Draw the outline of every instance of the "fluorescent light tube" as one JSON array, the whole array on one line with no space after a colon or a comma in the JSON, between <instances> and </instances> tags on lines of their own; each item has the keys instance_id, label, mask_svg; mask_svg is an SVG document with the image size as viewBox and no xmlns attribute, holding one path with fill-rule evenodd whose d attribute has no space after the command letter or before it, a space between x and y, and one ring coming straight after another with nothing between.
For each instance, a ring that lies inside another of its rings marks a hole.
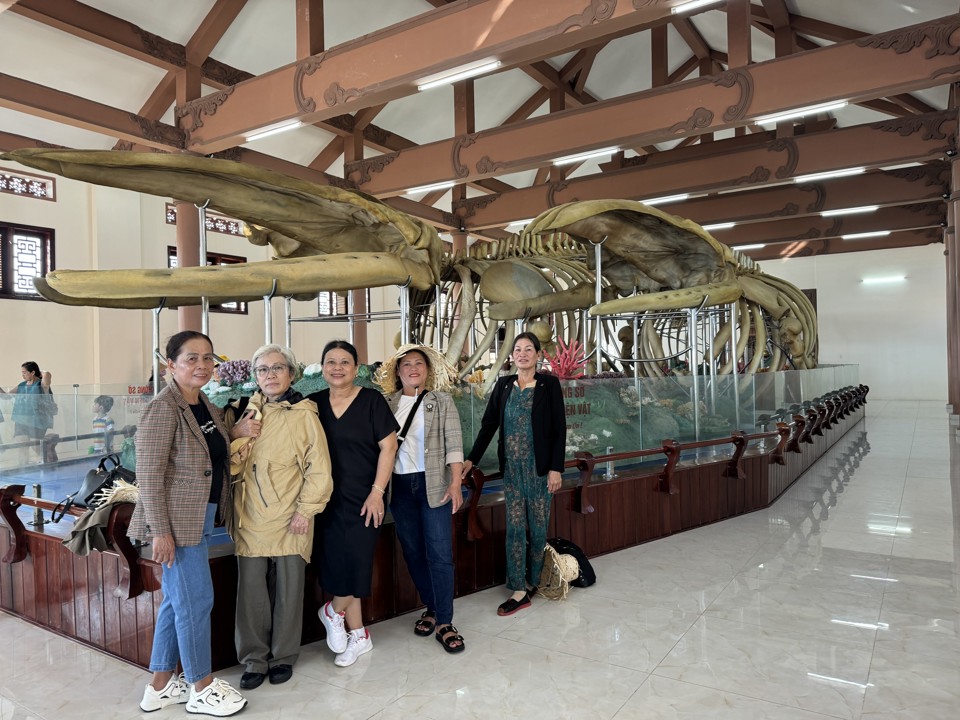
<instances>
[{"instance_id":1,"label":"fluorescent light tube","mask_svg":"<svg viewBox=\"0 0 960 720\"><path fill-rule=\"evenodd\" d=\"M758 244L752 244L737 246L731 246L733 250L742 251L766 248L766 245L762 243Z\"/></svg>"},{"instance_id":2,"label":"fluorescent light tube","mask_svg":"<svg viewBox=\"0 0 960 720\"><path fill-rule=\"evenodd\" d=\"M827 179L851 176L864 173L866 168L864 167L858 167L839 170L798 176L793 179L794 183L810 182Z\"/></svg>"},{"instance_id":3,"label":"fluorescent light tube","mask_svg":"<svg viewBox=\"0 0 960 720\"><path fill-rule=\"evenodd\" d=\"M250 142L301 127L304 124L298 120L294 120L260 130L245 136L245 141Z\"/></svg>"},{"instance_id":4,"label":"fluorescent light tube","mask_svg":"<svg viewBox=\"0 0 960 720\"><path fill-rule=\"evenodd\" d=\"M823 217L829 217L853 214L867 213L876 211L879 207L878 205L870 205L868 206L863 206L824 211L819 214Z\"/></svg>"},{"instance_id":5,"label":"fluorescent light tube","mask_svg":"<svg viewBox=\"0 0 960 720\"><path fill-rule=\"evenodd\" d=\"M734 222L723 222L719 223L711 224L701 226L704 230L708 231L719 230L723 230L732 228L737 224Z\"/></svg>"},{"instance_id":6,"label":"fluorescent light tube","mask_svg":"<svg viewBox=\"0 0 960 720\"><path fill-rule=\"evenodd\" d=\"M835 101L781 112L759 117L754 120L758 124L769 124L791 119L803 117L808 115L840 109L847 105L848 101Z\"/></svg>"},{"instance_id":7,"label":"fluorescent light tube","mask_svg":"<svg viewBox=\"0 0 960 720\"><path fill-rule=\"evenodd\" d=\"M862 279L863 284L884 284L902 282L906 280L905 276L890 276L886 277L868 277Z\"/></svg>"},{"instance_id":8,"label":"fluorescent light tube","mask_svg":"<svg viewBox=\"0 0 960 720\"><path fill-rule=\"evenodd\" d=\"M611 155L619 151L620 147L610 147L597 150L589 151L568 156L558 158L552 161L553 166L559 166L571 164L587 160Z\"/></svg>"},{"instance_id":9,"label":"fluorescent light tube","mask_svg":"<svg viewBox=\"0 0 960 720\"><path fill-rule=\"evenodd\" d=\"M446 181L410 188L402 194L407 195L425 193L437 190L453 188L452 187L456 184L455 181Z\"/></svg>"},{"instance_id":10,"label":"fluorescent light tube","mask_svg":"<svg viewBox=\"0 0 960 720\"><path fill-rule=\"evenodd\" d=\"M659 197L643 200L641 202L649 206L654 206L656 205L682 201L686 200L690 197L690 193L679 194Z\"/></svg>"},{"instance_id":11,"label":"fluorescent light tube","mask_svg":"<svg viewBox=\"0 0 960 720\"><path fill-rule=\"evenodd\" d=\"M841 235L841 239L846 240L852 240L888 236L891 231L875 231L871 232L866 232Z\"/></svg>"},{"instance_id":12,"label":"fluorescent light tube","mask_svg":"<svg viewBox=\"0 0 960 720\"><path fill-rule=\"evenodd\" d=\"M890 171L898 169L902 169L914 167L919 167L924 165L924 163L915 161L889 166L885 166L880 168L880 170L885 171Z\"/></svg>"},{"instance_id":13,"label":"fluorescent light tube","mask_svg":"<svg viewBox=\"0 0 960 720\"><path fill-rule=\"evenodd\" d=\"M722 0L689 0L691 1L672 7L671 10L671 14L676 14L688 12L707 6L716 4Z\"/></svg>"},{"instance_id":14,"label":"fluorescent light tube","mask_svg":"<svg viewBox=\"0 0 960 720\"><path fill-rule=\"evenodd\" d=\"M418 84L418 91L422 91L485 74L494 70L501 66L501 61L491 61L475 66L466 68L438 77L432 77Z\"/></svg>"}]
</instances>

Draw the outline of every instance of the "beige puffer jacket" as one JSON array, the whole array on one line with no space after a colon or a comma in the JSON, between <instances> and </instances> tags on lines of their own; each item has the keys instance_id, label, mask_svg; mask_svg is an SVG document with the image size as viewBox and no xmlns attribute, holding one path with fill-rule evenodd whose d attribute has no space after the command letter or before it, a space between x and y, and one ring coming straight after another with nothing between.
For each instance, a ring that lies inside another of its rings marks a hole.
<instances>
[{"instance_id":1,"label":"beige puffer jacket","mask_svg":"<svg viewBox=\"0 0 960 720\"><path fill-rule=\"evenodd\" d=\"M307 398L293 404L286 401L269 403L259 391L251 398L248 407L256 407L262 414L260 436L253 441L240 474L231 479L233 510L228 516L228 531L235 544L235 555L251 557L272 557L299 555L309 562L313 544L314 516L323 510L330 498L333 487L328 448L315 403ZM289 523L295 511L310 520L308 532L303 536L289 533Z\"/></svg>"}]
</instances>

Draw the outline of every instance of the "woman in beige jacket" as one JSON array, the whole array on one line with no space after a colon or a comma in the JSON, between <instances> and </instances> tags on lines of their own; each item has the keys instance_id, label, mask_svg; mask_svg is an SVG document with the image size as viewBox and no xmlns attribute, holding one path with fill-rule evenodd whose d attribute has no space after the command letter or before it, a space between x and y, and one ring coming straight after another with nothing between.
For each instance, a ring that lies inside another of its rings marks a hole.
<instances>
[{"instance_id":1,"label":"woman in beige jacket","mask_svg":"<svg viewBox=\"0 0 960 720\"><path fill-rule=\"evenodd\" d=\"M231 460L233 511L228 524L238 560L238 581L236 640L238 659L245 667L240 684L243 689L257 688L268 675L272 685L288 681L300 647L305 566L310 559L313 542L314 516L325 508L333 489L328 448L315 403L290 388L298 367L291 350L275 345L266 345L257 350L251 362L259 390L242 409L239 404L228 409L227 418L233 440Z\"/></svg>"}]
</instances>

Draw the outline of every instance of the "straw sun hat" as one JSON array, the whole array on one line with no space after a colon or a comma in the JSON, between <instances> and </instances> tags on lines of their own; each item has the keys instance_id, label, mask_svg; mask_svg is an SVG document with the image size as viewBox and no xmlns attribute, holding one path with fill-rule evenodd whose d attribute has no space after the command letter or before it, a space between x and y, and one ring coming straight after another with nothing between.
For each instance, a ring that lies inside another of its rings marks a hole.
<instances>
[{"instance_id":1,"label":"straw sun hat","mask_svg":"<svg viewBox=\"0 0 960 720\"><path fill-rule=\"evenodd\" d=\"M417 351L424 356L428 365L428 374L422 390L427 391L431 390L446 391L456 384L458 377L457 371L446 359L443 354L428 346L417 344L405 344L398 349L394 356L385 361L377 371L373 380L385 393L390 394L397 392L401 387L397 373L397 364L408 352Z\"/></svg>"}]
</instances>

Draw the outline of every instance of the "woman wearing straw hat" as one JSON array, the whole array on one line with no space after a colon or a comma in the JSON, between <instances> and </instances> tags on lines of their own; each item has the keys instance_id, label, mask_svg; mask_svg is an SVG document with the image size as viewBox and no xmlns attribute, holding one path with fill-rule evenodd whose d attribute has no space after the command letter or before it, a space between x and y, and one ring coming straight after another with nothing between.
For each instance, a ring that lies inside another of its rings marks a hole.
<instances>
[{"instance_id":1,"label":"woman wearing straw hat","mask_svg":"<svg viewBox=\"0 0 960 720\"><path fill-rule=\"evenodd\" d=\"M396 530L411 577L426 608L414 626L416 635L427 636L433 634L448 653L464 651L464 641L453 624L454 565L452 555L452 517L462 504L461 481L463 454L460 421L452 399L444 390L456 382L456 372L439 352L423 345L409 344L401 347L377 372L376 381L387 395L388 403L402 429L398 437L399 448L392 477L390 507Z\"/></svg>"}]
</instances>

